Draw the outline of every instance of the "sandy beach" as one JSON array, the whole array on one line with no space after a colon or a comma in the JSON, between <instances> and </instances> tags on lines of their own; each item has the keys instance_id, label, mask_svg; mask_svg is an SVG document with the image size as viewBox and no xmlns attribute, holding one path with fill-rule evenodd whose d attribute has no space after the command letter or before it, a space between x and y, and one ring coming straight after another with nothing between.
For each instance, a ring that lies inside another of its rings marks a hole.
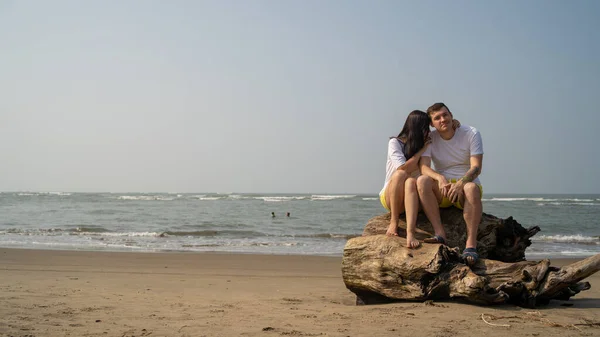
<instances>
[{"instance_id":1,"label":"sandy beach","mask_svg":"<svg viewBox=\"0 0 600 337\"><path fill-rule=\"evenodd\" d=\"M1 248L0 253L0 336L295 336L467 336L471 335L502 336L586 336L600 335L600 275L596 274L588 279L593 288L579 294L568 302L554 301L548 306L534 309L521 308L510 305L486 307L454 302L417 303L413 302L366 306L355 306L355 296L345 288L341 275L341 257L293 256L201 253L121 253L78 251L47 251ZM573 260L552 260L553 265L563 265Z\"/></svg>"}]
</instances>

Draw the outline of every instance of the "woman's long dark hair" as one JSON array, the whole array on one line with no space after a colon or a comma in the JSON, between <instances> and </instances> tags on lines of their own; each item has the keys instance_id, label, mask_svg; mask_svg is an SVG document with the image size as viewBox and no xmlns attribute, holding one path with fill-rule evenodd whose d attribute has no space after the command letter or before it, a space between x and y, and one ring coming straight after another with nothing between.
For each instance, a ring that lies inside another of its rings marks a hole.
<instances>
[{"instance_id":1,"label":"woman's long dark hair","mask_svg":"<svg viewBox=\"0 0 600 337\"><path fill-rule=\"evenodd\" d=\"M428 115L424 112L419 110L413 110L408 116L403 128L397 137L399 139L404 143L404 154L407 160L414 156L418 151L422 149L425 143L425 138L429 133L429 125L430 123Z\"/></svg>"}]
</instances>

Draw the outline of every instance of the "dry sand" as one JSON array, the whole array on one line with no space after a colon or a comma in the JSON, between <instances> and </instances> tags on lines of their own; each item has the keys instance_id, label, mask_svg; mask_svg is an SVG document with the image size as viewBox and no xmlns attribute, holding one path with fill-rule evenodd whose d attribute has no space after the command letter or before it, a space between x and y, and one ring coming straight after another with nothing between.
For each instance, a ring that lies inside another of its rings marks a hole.
<instances>
[{"instance_id":1,"label":"dry sand","mask_svg":"<svg viewBox=\"0 0 600 337\"><path fill-rule=\"evenodd\" d=\"M341 257L329 257L196 253L121 253L0 249L0 336L311 336L470 336L474 335L497 336L600 336L600 274L589 277L592 289L581 293L568 302L554 301L549 306L531 310L508 305L485 307L453 302L436 302L432 305L414 302L367 306L354 306L355 297L344 286L341 275ZM482 313L491 324L505 324L511 327L489 325L481 319ZM553 260L553 265L563 265L571 260Z\"/></svg>"}]
</instances>

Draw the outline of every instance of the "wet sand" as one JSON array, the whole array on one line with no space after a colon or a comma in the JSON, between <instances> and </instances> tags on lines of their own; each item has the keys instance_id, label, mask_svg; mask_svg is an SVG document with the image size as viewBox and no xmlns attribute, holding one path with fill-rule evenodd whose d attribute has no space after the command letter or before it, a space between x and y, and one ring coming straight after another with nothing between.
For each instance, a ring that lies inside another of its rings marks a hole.
<instances>
[{"instance_id":1,"label":"wet sand","mask_svg":"<svg viewBox=\"0 0 600 337\"><path fill-rule=\"evenodd\" d=\"M588 278L592 288L577 295L568 302L554 301L548 306L534 309L521 308L510 305L486 307L454 302L408 302L367 306L355 306L355 296L345 288L341 275L341 257L292 256L202 253L120 253L77 251L49 251L0 248L0 336L312 336L469 336L474 335L497 336L600 336L600 273ZM574 260L552 260L552 265L561 266ZM486 319L491 325L482 320L482 313Z\"/></svg>"}]
</instances>

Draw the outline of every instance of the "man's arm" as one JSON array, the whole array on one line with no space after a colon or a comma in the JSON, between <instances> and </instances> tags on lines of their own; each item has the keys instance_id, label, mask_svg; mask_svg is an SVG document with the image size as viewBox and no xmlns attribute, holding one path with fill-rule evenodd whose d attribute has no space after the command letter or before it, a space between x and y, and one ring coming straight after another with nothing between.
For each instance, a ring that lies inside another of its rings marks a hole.
<instances>
[{"instance_id":1,"label":"man's arm","mask_svg":"<svg viewBox=\"0 0 600 337\"><path fill-rule=\"evenodd\" d=\"M465 183L467 182L471 182L477 178L480 174L481 172L483 155L479 155L475 155L470 157L470 168L464 176L459 179L461 181Z\"/></svg>"},{"instance_id":2,"label":"man's arm","mask_svg":"<svg viewBox=\"0 0 600 337\"><path fill-rule=\"evenodd\" d=\"M450 188L448 193L448 197L451 202L455 202L459 200L460 197L463 193L463 188L465 184L474 180L480 175L482 166L483 154L475 155L470 157L470 168L464 176L458 179L456 183L452 184Z\"/></svg>"},{"instance_id":3,"label":"man's arm","mask_svg":"<svg viewBox=\"0 0 600 337\"><path fill-rule=\"evenodd\" d=\"M445 177L437 172L431 168L431 157L427 156L421 156L420 163L421 174L428 176L433 179L437 181L439 189L443 197L447 195L449 184Z\"/></svg>"}]
</instances>

